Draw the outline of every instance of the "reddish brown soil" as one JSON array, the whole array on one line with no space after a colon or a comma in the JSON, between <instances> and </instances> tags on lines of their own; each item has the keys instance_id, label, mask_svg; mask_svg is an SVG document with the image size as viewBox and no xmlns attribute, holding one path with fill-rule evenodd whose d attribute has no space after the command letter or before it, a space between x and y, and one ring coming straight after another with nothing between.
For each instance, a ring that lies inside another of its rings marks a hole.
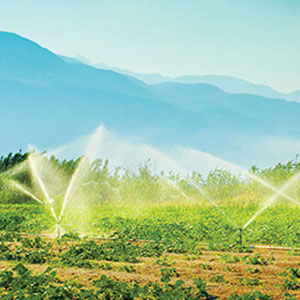
<instances>
[{"instance_id":1,"label":"reddish brown soil","mask_svg":"<svg viewBox=\"0 0 300 300\"><path fill-rule=\"evenodd\" d=\"M166 254L159 258L161 262L164 257L169 266L175 268L179 276L172 279L174 281L181 279L185 281L187 285L192 285L194 279L198 278L202 278L206 280L208 293L220 299L228 299L233 293L242 294L256 290L269 295L274 299L282 300L286 292L291 293L296 299L300 299L300 291L288 291L283 288L284 277L279 275L288 267L297 267L300 262L300 256L292 256L285 250L255 249L253 253L240 253L220 252L203 250L201 255L188 255ZM113 279L129 282L135 280L143 284L159 280L161 276L160 270L166 266L159 262L157 258L141 258L139 263L134 264L117 262L97 261L98 264L110 264L112 270L70 268L64 267L56 268L58 275L62 280L71 279L77 276L76 280L91 288L91 282L99 277L103 274ZM262 258L269 261L266 265L255 265L240 261L244 256L249 255L253 256L256 253L260 253ZM30 269L39 272L43 271L48 265L45 264L41 265L26 265ZM15 262L0 261L0 270L7 269L13 266ZM53 253L57 253L60 248L64 252L68 247L64 245L58 245L54 244ZM258 285L252 286L246 283L246 279L259 279ZM230 262L223 257L228 254L230 258L235 256L239 258L240 262ZM129 266L133 266L135 271L129 273L122 268L123 265ZM216 282L215 276L223 276L220 282ZM259 269L258 273L252 274L249 270ZM243 283L239 282L244 278Z\"/></svg>"}]
</instances>

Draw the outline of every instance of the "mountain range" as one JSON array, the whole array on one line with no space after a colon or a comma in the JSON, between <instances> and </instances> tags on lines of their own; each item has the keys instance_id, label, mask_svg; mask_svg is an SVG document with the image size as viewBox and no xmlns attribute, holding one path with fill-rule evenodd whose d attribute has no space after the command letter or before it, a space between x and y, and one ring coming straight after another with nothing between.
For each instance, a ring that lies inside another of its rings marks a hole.
<instances>
[{"instance_id":1,"label":"mountain range","mask_svg":"<svg viewBox=\"0 0 300 300\"><path fill-rule=\"evenodd\" d=\"M103 63L93 64L87 59L82 56L77 56L73 58L63 57L61 57L69 62L78 63L83 63L101 69L112 70L121 74L132 76L150 85L165 82L174 82L191 84L202 83L213 85L228 93L242 93L258 95L265 97L283 99L290 101L300 102L300 90L297 90L290 93L281 93L266 85L252 83L246 80L230 76L218 75L185 75L174 77L169 77L158 74L149 74L132 72L132 71L111 66Z\"/></svg>"},{"instance_id":2,"label":"mountain range","mask_svg":"<svg viewBox=\"0 0 300 300\"><path fill-rule=\"evenodd\" d=\"M124 137L133 138L145 144L155 145L160 148L167 148L175 145L202 150L246 166L260 162L269 163L276 159L286 159L300 152L298 145L300 138L299 123L300 103L274 97L267 97L251 93L229 92L218 84L193 82L192 77L184 77L179 80L148 81L133 74L127 74L99 66L92 66L77 59L58 55L30 40L10 32L0 32L0 153L4 154L34 144L41 149L53 148L90 133L100 124ZM287 146L291 140L292 148L279 155L275 148L279 141ZM236 86L232 82L232 90ZM240 90L237 83L236 90Z\"/></svg>"}]
</instances>

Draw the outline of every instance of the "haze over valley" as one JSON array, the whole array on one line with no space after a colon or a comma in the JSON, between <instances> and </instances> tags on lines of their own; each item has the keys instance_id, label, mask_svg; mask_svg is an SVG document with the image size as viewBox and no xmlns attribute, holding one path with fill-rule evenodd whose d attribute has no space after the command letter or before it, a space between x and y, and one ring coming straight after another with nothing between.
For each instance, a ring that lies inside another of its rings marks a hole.
<instances>
[{"instance_id":1,"label":"haze over valley","mask_svg":"<svg viewBox=\"0 0 300 300\"><path fill-rule=\"evenodd\" d=\"M0 65L1 141L0 150L2 154L22 148L26 150L28 144L35 144L40 150L53 149L89 135L101 124L116 136L122 136L135 145L150 145L168 153L176 149L191 149L209 153L247 167L255 163L265 167L275 162L293 159L300 150L300 133L298 129L300 111L299 92L284 94L262 85L255 85L241 79L218 75L198 76L183 76L176 78L169 78L159 75L138 74L102 65L94 66L74 58L60 56L32 41L10 32L0 32Z\"/></svg>"}]
</instances>

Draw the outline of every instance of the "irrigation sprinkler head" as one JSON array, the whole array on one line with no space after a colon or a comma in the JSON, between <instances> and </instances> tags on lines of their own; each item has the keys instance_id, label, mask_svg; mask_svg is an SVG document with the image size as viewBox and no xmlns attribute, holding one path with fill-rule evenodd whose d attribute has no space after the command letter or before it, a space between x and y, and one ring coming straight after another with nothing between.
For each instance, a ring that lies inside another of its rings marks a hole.
<instances>
[{"instance_id":1,"label":"irrigation sprinkler head","mask_svg":"<svg viewBox=\"0 0 300 300\"><path fill-rule=\"evenodd\" d=\"M61 238L61 230L60 221L58 221L56 225L57 233L57 237L56 235L57 239L59 239Z\"/></svg>"},{"instance_id":2,"label":"irrigation sprinkler head","mask_svg":"<svg viewBox=\"0 0 300 300\"><path fill-rule=\"evenodd\" d=\"M50 198L49 197L48 204L51 205L54 203L54 199Z\"/></svg>"},{"instance_id":3,"label":"irrigation sprinkler head","mask_svg":"<svg viewBox=\"0 0 300 300\"><path fill-rule=\"evenodd\" d=\"M239 243L242 247L243 243L243 228L239 228Z\"/></svg>"}]
</instances>

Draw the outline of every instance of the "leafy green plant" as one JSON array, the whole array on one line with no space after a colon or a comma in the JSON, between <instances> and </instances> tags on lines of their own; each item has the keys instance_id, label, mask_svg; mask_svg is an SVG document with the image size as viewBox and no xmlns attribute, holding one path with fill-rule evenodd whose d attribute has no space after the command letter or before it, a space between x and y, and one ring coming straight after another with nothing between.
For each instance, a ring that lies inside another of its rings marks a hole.
<instances>
[{"instance_id":1,"label":"leafy green plant","mask_svg":"<svg viewBox=\"0 0 300 300\"><path fill-rule=\"evenodd\" d=\"M251 274L256 274L260 273L260 269L256 268L249 268L245 271Z\"/></svg>"},{"instance_id":2,"label":"leafy green plant","mask_svg":"<svg viewBox=\"0 0 300 300\"><path fill-rule=\"evenodd\" d=\"M202 269L207 270L212 270L213 269L212 266L211 266L208 264L200 263L199 265Z\"/></svg>"},{"instance_id":3,"label":"leafy green plant","mask_svg":"<svg viewBox=\"0 0 300 300\"><path fill-rule=\"evenodd\" d=\"M272 300L272 299L269 295L265 295L258 291L257 291L250 293L246 293L242 295L237 295L237 294L230 296L229 300Z\"/></svg>"},{"instance_id":4,"label":"leafy green plant","mask_svg":"<svg viewBox=\"0 0 300 300\"><path fill-rule=\"evenodd\" d=\"M163 268L159 271L161 272L161 281L166 283L170 282L172 277L178 277L179 275L176 270L175 268Z\"/></svg>"},{"instance_id":5,"label":"leafy green plant","mask_svg":"<svg viewBox=\"0 0 300 300\"><path fill-rule=\"evenodd\" d=\"M257 253L252 256L251 255L247 255L242 258L242 261L246 263L246 264L259 265L267 265L273 262L274 261L274 257L271 257L267 259L263 258L260 253Z\"/></svg>"},{"instance_id":6,"label":"leafy green plant","mask_svg":"<svg viewBox=\"0 0 300 300\"><path fill-rule=\"evenodd\" d=\"M215 275L209 278L211 279L208 281L219 283L227 283L227 282L224 277L224 275Z\"/></svg>"},{"instance_id":7,"label":"leafy green plant","mask_svg":"<svg viewBox=\"0 0 300 300\"><path fill-rule=\"evenodd\" d=\"M240 260L238 256L230 256L229 254L225 254L221 256L221 261L228 263L236 263L240 262Z\"/></svg>"},{"instance_id":8,"label":"leafy green plant","mask_svg":"<svg viewBox=\"0 0 300 300\"><path fill-rule=\"evenodd\" d=\"M136 268L135 270L134 266L130 265L124 265L119 268L120 271L124 271L128 273L134 273L136 272Z\"/></svg>"}]
</instances>

